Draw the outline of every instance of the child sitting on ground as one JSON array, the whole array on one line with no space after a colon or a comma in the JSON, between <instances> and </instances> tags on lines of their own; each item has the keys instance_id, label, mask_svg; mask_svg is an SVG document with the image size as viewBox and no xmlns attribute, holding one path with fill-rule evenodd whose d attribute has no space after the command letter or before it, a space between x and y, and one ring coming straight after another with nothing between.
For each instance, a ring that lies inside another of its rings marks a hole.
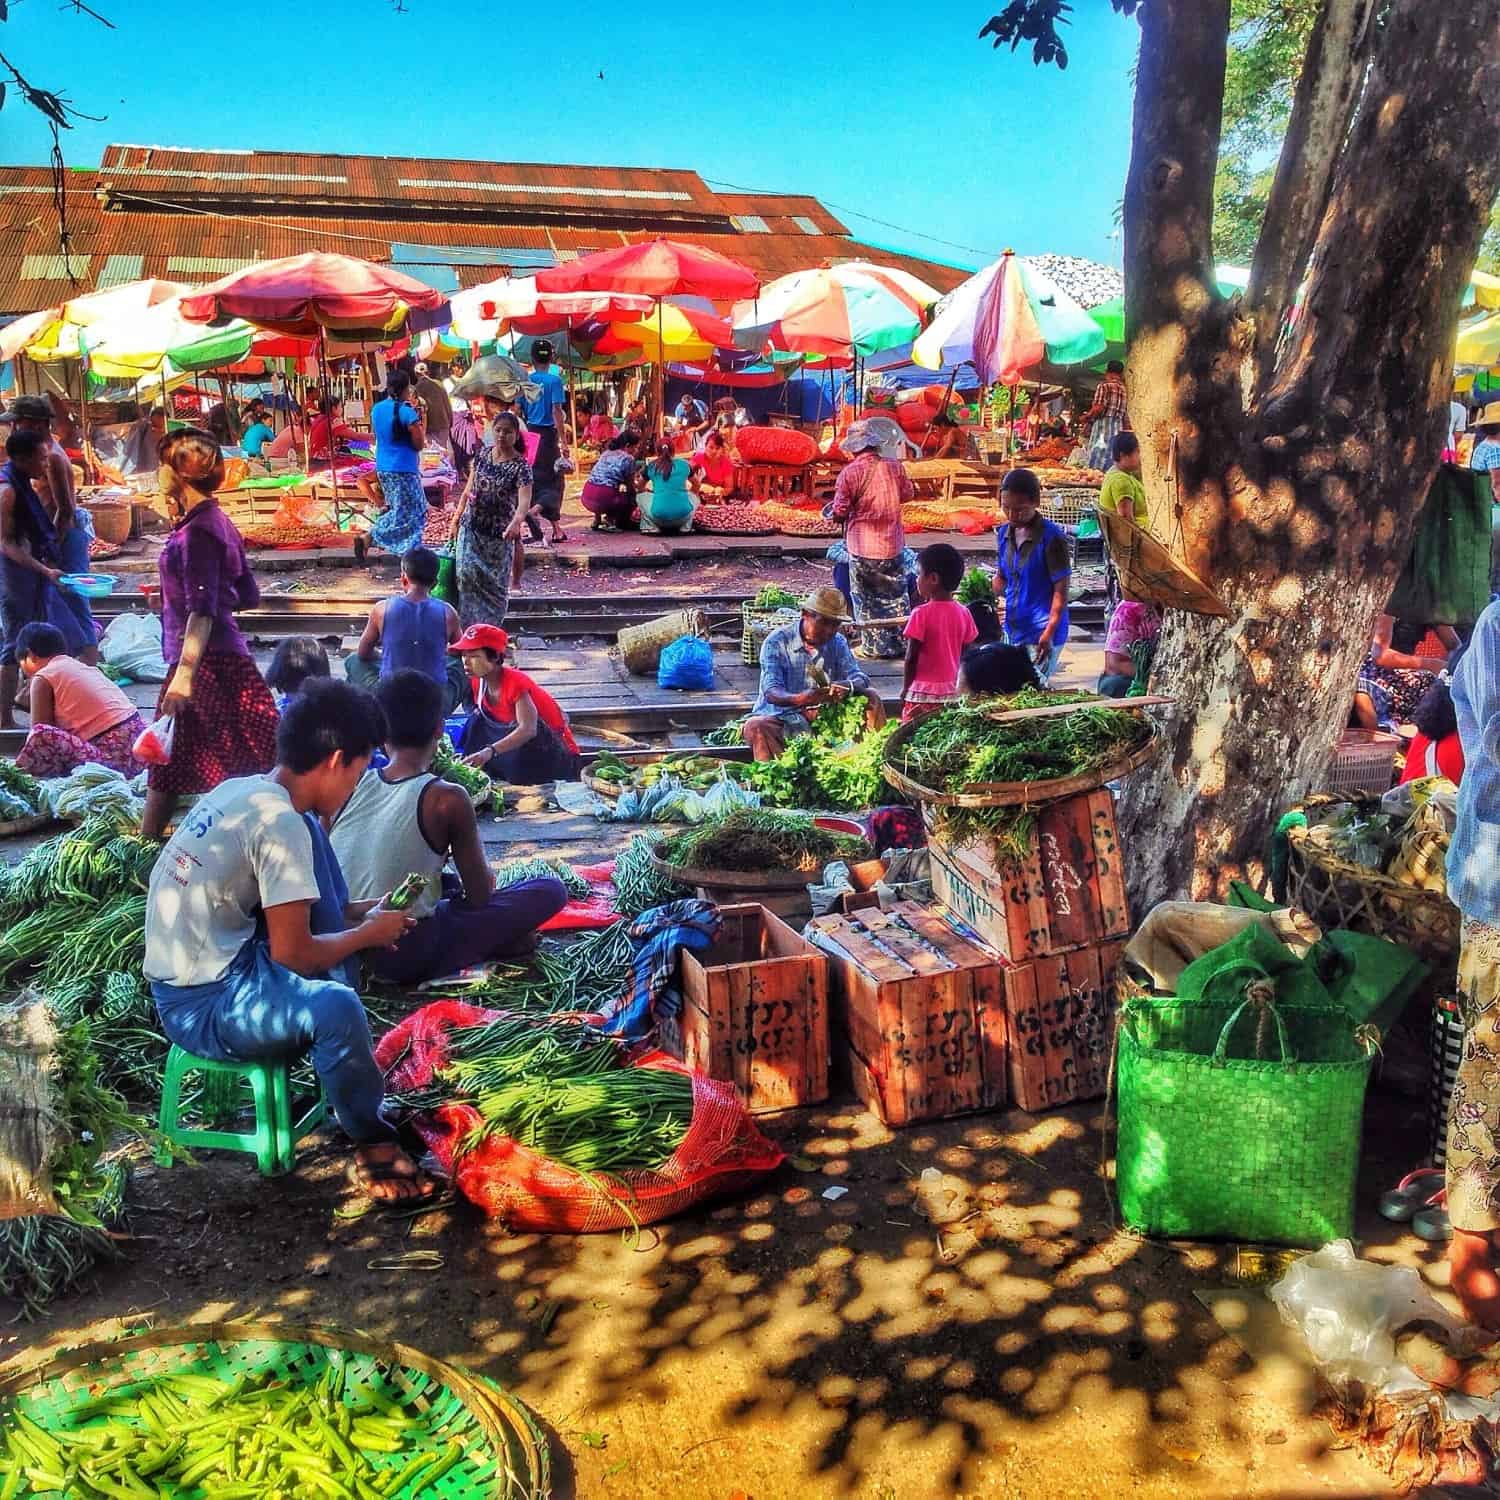
<instances>
[{"instance_id":1,"label":"child sitting on ground","mask_svg":"<svg viewBox=\"0 0 1500 1500\"><path fill-rule=\"evenodd\" d=\"M430 596L438 577L439 559L433 551L419 544L402 556L402 593L374 604L354 655L345 660L346 676L357 686L372 690L376 682L408 668L424 673L444 689L445 714L452 712L463 698L466 684L461 664L449 654L449 646L462 634L459 616L452 606Z\"/></svg>"},{"instance_id":2,"label":"child sitting on ground","mask_svg":"<svg viewBox=\"0 0 1500 1500\"><path fill-rule=\"evenodd\" d=\"M61 631L48 623L30 622L20 630L15 646L19 666L30 683L31 730L15 762L21 770L42 778L66 776L85 763L98 763L132 777L145 768L131 749L145 726L140 714L124 692L98 669L67 654L67 643Z\"/></svg>"},{"instance_id":3,"label":"child sitting on ground","mask_svg":"<svg viewBox=\"0 0 1500 1500\"><path fill-rule=\"evenodd\" d=\"M439 739L445 732L442 688L423 673L407 669L381 679L375 693L385 717L388 766L366 772L331 826L331 841L354 900L377 898L414 872L426 877L426 885L407 909L417 924L392 947L367 955L366 966L384 981L402 985L419 983L479 963L528 951L536 929L562 908L567 898L563 883L553 876L523 881L497 891L484 852L472 800L464 788L433 775L430 768ZM458 872L457 880L443 873L450 856Z\"/></svg>"},{"instance_id":4,"label":"child sitting on ground","mask_svg":"<svg viewBox=\"0 0 1500 1500\"><path fill-rule=\"evenodd\" d=\"M907 642L903 689L903 723L956 701L960 661L965 647L976 638L977 628L971 612L952 598L963 576L963 561L955 547L939 542L922 549L918 555L918 593L925 602L912 611L904 631Z\"/></svg>"},{"instance_id":5,"label":"child sitting on ground","mask_svg":"<svg viewBox=\"0 0 1500 1500\"><path fill-rule=\"evenodd\" d=\"M330 678L330 666L326 650L317 640L308 635L285 638L277 647L265 674L265 682L276 696L278 711L284 711L288 702L299 693L307 681Z\"/></svg>"}]
</instances>

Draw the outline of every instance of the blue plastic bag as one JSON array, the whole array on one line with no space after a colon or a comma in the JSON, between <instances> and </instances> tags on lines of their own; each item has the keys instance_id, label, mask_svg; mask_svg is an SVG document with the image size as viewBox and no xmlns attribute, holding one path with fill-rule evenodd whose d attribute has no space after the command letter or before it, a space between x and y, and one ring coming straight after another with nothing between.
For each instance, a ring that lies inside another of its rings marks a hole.
<instances>
[{"instance_id":1,"label":"blue plastic bag","mask_svg":"<svg viewBox=\"0 0 1500 1500\"><path fill-rule=\"evenodd\" d=\"M662 688L689 690L706 690L712 688L714 679L711 647L708 641L696 635L684 635L664 648L659 658L658 685Z\"/></svg>"}]
</instances>

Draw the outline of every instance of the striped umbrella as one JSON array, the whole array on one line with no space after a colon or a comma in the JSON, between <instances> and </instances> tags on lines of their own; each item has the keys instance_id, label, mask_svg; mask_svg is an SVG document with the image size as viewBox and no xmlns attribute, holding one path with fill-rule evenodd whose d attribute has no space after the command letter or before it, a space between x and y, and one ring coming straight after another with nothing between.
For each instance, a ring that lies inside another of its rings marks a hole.
<instances>
[{"instance_id":1,"label":"striped umbrella","mask_svg":"<svg viewBox=\"0 0 1500 1500\"><path fill-rule=\"evenodd\" d=\"M1085 363L1097 357L1106 348L1106 333L1079 305L1044 274L1007 250L997 261L969 278L940 303L929 327L914 341L913 361L921 367L934 370L971 363L984 383L1014 384L1044 362L1064 366Z\"/></svg>"},{"instance_id":2,"label":"striped umbrella","mask_svg":"<svg viewBox=\"0 0 1500 1500\"><path fill-rule=\"evenodd\" d=\"M732 316L737 344L748 349L772 348L799 353L865 357L912 342L923 326L929 311L941 298L937 289L904 271L858 261L789 274L766 285L754 300L738 303Z\"/></svg>"}]
</instances>

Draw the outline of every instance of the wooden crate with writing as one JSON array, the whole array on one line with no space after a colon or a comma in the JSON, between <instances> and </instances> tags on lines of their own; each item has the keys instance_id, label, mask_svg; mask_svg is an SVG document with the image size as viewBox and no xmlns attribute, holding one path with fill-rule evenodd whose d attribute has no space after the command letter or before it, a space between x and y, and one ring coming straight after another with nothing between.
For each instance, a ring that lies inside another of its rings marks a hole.
<instances>
[{"instance_id":1,"label":"wooden crate with writing","mask_svg":"<svg viewBox=\"0 0 1500 1500\"><path fill-rule=\"evenodd\" d=\"M1005 1106L1008 1095L1007 1062L1008 1042L1000 964L989 954L957 934L930 909L904 901L883 912L877 909L813 919L806 932L830 956L829 989L836 1060L847 1061L856 1094L885 1124L898 1126Z\"/></svg>"},{"instance_id":2,"label":"wooden crate with writing","mask_svg":"<svg viewBox=\"0 0 1500 1500\"><path fill-rule=\"evenodd\" d=\"M1107 1093L1115 1014L1114 978L1125 944L1117 941L1087 945L1004 968L1005 1006L1011 1041L1009 1074L1013 1104L1024 1110L1034 1112L1103 1096Z\"/></svg>"},{"instance_id":3,"label":"wooden crate with writing","mask_svg":"<svg viewBox=\"0 0 1500 1500\"><path fill-rule=\"evenodd\" d=\"M683 1006L680 1016L662 1024L658 1037L664 1049L706 1075L732 1084L751 1112L767 1112L820 1102L829 1096L828 964L826 958L770 910L754 903L721 906L724 929L719 941L706 949L682 951L679 975Z\"/></svg>"},{"instance_id":4,"label":"wooden crate with writing","mask_svg":"<svg viewBox=\"0 0 1500 1500\"><path fill-rule=\"evenodd\" d=\"M1000 869L987 842L956 846L934 835L929 838L934 889L939 899L1013 963L1127 935L1130 921L1113 801L1108 789L1100 789L1042 805L1037 811L1037 831L1026 859Z\"/></svg>"}]
</instances>

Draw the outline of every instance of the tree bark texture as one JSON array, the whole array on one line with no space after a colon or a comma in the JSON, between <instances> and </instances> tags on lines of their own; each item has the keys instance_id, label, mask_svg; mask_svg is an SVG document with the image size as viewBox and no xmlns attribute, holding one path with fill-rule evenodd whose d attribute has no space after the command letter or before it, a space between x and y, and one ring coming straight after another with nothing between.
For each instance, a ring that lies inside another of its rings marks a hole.
<instances>
[{"instance_id":1,"label":"tree bark texture","mask_svg":"<svg viewBox=\"0 0 1500 1500\"><path fill-rule=\"evenodd\" d=\"M1328 44L1334 11L1346 22L1356 8L1331 0L1319 69L1333 66L1332 49L1358 77L1352 122L1338 124L1340 89L1327 77L1299 92L1289 136L1328 184L1313 198L1283 201L1275 233L1297 238L1312 217L1318 226L1309 253L1272 246L1256 254L1269 287L1306 255L1301 304L1292 285L1271 315L1220 297L1212 282L1208 223L1228 10L1217 0L1154 0L1144 10L1133 160L1125 200L1129 409L1142 440L1154 528L1231 607L1225 621L1169 612L1152 685L1175 695L1161 758L1127 785L1123 820L1137 912L1170 895L1214 896L1233 878L1258 879L1273 818L1317 781L1345 720L1375 618L1390 595L1443 443L1458 304L1500 181L1500 155L1492 147L1500 106L1500 0L1448 7L1421 0L1392 0L1370 58L1347 28ZM1276 330L1273 360L1258 368L1256 320ZM1332 135L1341 143L1329 166L1321 163ZM1175 437L1175 487L1165 481Z\"/></svg>"}]
</instances>

